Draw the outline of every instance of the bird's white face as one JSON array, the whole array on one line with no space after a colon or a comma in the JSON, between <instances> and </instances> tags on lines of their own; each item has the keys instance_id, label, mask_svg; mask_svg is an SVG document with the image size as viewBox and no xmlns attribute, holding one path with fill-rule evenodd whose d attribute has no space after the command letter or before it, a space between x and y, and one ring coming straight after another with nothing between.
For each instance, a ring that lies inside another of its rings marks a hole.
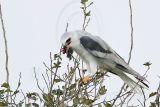
<instances>
[{"instance_id":1,"label":"bird's white face","mask_svg":"<svg viewBox=\"0 0 160 107\"><path fill-rule=\"evenodd\" d=\"M61 51L63 54L68 53L69 49L71 48L71 44L72 38L69 33L66 33L62 36L61 40L62 46Z\"/></svg>"}]
</instances>

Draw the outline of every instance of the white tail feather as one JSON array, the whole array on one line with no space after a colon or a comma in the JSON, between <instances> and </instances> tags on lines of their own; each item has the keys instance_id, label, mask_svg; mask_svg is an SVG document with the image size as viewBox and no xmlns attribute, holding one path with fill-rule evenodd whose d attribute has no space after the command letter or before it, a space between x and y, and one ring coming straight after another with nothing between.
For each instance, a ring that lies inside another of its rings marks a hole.
<instances>
[{"instance_id":1,"label":"white tail feather","mask_svg":"<svg viewBox=\"0 0 160 107\"><path fill-rule=\"evenodd\" d=\"M121 73L123 72L119 73L118 75L130 88L136 93L142 94L142 89L144 88L148 89L148 87L146 86L140 81L132 75L127 73L123 73L125 72Z\"/></svg>"}]
</instances>

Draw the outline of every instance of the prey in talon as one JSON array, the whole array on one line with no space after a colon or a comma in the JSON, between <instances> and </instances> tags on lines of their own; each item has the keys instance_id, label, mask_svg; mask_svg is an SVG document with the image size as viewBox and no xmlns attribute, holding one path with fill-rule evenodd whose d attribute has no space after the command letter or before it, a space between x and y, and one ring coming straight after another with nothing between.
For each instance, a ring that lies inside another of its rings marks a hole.
<instances>
[{"instance_id":1,"label":"prey in talon","mask_svg":"<svg viewBox=\"0 0 160 107\"><path fill-rule=\"evenodd\" d=\"M92 77L90 76L86 76L82 78L79 82L80 85L84 85L89 83L92 79Z\"/></svg>"},{"instance_id":2,"label":"prey in talon","mask_svg":"<svg viewBox=\"0 0 160 107\"><path fill-rule=\"evenodd\" d=\"M73 49L70 47L71 39L70 37L65 43L61 49L61 51L63 54L67 54L67 58L69 58L71 60L72 59Z\"/></svg>"}]
</instances>

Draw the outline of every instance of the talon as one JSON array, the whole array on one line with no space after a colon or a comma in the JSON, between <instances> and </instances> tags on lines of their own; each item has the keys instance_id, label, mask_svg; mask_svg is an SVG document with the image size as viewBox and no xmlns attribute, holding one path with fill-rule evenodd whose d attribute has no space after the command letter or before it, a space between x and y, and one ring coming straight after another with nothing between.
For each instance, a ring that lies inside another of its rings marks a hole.
<instances>
[{"instance_id":1,"label":"talon","mask_svg":"<svg viewBox=\"0 0 160 107\"><path fill-rule=\"evenodd\" d=\"M92 80L92 77L90 76L86 76L84 77L80 80L80 84L86 84Z\"/></svg>"}]
</instances>

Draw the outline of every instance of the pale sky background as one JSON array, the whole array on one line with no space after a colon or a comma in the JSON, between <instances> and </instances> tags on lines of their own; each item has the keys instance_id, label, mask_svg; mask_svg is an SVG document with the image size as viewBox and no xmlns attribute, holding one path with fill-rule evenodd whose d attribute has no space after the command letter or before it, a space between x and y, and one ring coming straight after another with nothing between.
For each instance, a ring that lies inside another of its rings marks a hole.
<instances>
[{"instance_id":1,"label":"pale sky background","mask_svg":"<svg viewBox=\"0 0 160 107\"><path fill-rule=\"evenodd\" d=\"M25 92L37 90L36 82L34 78L33 67L36 66L38 74L40 76L44 69L43 62L49 61L49 52L56 53L59 51L60 45L60 36L64 33L65 27L67 22L69 22L69 31L72 30L81 29L82 21L82 14L80 8L80 0L1 0L2 4L3 15L6 31L8 41L9 53L9 58L10 80L12 87L15 88L19 77L19 72L23 73L22 74L22 83L21 87ZM134 69L141 74L145 74L144 73L146 69L142 64L148 61L152 63L150 71L148 73L148 78L150 88L150 92L155 91L157 87L160 80L158 77L160 74L159 66L160 62L159 54L160 56L160 41L159 43L160 37L160 0L132 0L133 8L133 15L134 37L134 46L132 58L130 65ZM91 20L89 26L87 30L88 31L101 37L115 50L127 61L130 45L130 16L129 9L128 0L93 0L94 4L91 9L92 13ZM4 46L2 32L0 29L0 83L5 82L5 72L4 65L5 61ZM120 79L112 75L108 80L107 85L109 95L116 95L122 83Z\"/></svg>"}]
</instances>

